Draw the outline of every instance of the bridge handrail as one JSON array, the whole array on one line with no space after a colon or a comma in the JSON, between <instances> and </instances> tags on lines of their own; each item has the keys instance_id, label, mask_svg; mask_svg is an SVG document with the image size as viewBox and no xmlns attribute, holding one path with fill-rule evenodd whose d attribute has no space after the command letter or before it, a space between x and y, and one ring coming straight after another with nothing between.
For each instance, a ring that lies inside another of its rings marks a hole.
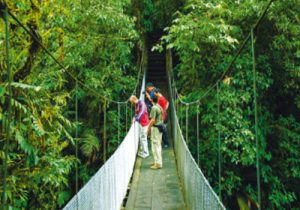
<instances>
[{"instance_id":1,"label":"bridge handrail","mask_svg":"<svg viewBox=\"0 0 300 210\"><path fill-rule=\"evenodd\" d=\"M124 198L126 194L128 185L132 174L135 162L138 146L139 132L137 123L133 123L131 127L125 138L113 155L109 159L75 196L71 199L67 205L62 210L80 210L87 209L91 210L96 209L107 210L120 209ZM145 74L144 74L141 91L140 98L142 100L144 100L144 94L142 94L145 88Z\"/></svg>"},{"instance_id":2,"label":"bridge handrail","mask_svg":"<svg viewBox=\"0 0 300 210\"><path fill-rule=\"evenodd\" d=\"M196 209L215 210L225 210L224 206L214 191L198 166L192 155L189 150L182 133L177 116L172 95L173 94L171 80L168 74L168 81L170 100L171 117L172 123L174 143L174 147L177 161L176 162L179 175L180 179L183 189L184 196L187 208L192 210Z\"/></svg>"}]
</instances>

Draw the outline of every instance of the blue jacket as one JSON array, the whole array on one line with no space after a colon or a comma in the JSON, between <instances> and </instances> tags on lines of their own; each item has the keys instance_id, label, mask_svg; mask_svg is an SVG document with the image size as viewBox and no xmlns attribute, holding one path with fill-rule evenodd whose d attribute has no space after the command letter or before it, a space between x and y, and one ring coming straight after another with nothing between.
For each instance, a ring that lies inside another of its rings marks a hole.
<instances>
[{"instance_id":1,"label":"blue jacket","mask_svg":"<svg viewBox=\"0 0 300 210\"><path fill-rule=\"evenodd\" d=\"M146 102L148 109L149 114L151 110L153 105L152 104L148 99L147 97L145 100L145 104ZM153 99L155 95L155 88L153 88L153 89L149 94L151 99Z\"/></svg>"}]
</instances>

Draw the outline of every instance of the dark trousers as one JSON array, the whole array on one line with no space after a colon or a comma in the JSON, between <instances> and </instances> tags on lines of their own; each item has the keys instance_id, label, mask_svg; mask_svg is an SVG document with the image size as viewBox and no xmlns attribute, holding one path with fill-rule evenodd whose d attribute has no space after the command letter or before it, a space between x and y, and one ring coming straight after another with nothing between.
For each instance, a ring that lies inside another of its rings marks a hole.
<instances>
[{"instance_id":1,"label":"dark trousers","mask_svg":"<svg viewBox=\"0 0 300 210\"><path fill-rule=\"evenodd\" d=\"M162 137L163 145L168 145L169 146L168 136L166 127L166 123L165 125L165 129L163 129L162 133Z\"/></svg>"}]
</instances>

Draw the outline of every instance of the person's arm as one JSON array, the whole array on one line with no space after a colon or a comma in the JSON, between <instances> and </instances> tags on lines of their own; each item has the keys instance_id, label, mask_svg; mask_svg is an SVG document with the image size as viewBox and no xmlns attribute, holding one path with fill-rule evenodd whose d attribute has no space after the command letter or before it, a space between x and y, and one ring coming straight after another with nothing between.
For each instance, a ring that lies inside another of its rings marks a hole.
<instances>
[{"instance_id":1,"label":"person's arm","mask_svg":"<svg viewBox=\"0 0 300 210\"><path fill-rule=\"evenodd\" d=\"M156 120L156 114L155 109L154 107L151 111L150 116L151 119L148 126L147 131L147 137L149 135L151 128L154 124Z\"/></svg>"},{"instance_id":2,"label":"person's arm","mask_svg":"<svg viewBox=\"0 0 300 210\"><path fill-rule=\"evenodd\" d=\"M152 118L149 123L149 125L147 131L147 137L149 135L151 127L154 125L155 121L155 120L156 119Z\"/></svg>"},{"instance_id":3,"label":"person's arm","mask_svg":"<svg viewBox=\"0 0 300 210\"><path fill-rule=\"evenodd\" d=\"M153 101L152 101L151 97L148 92L145 92L145 94L149 102L153 105Z\"/></svg>"},{"instance_id":4,"label":"person's arm","mask_svg":"<svg viewBox=\"0 0 300 210\"><path fill-rule=\"evenodd\" d=\"M169 102L167 100L167 104L165 109L166 111L169 107Z\"/></svg>"}]
</instances>

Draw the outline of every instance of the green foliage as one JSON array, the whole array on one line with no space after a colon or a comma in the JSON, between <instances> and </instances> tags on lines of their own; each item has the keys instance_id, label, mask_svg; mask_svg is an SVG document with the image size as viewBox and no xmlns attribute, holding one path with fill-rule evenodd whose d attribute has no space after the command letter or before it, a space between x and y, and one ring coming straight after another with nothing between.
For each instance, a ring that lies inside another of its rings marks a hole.
<instances>
[{"instance_id":1,"label":"green foliage","mask_svg":"<svg viewBox=\"0 0 300 210\"><path fill-rule=\"evenodd\" d=\"M8 205L14 209L61 209L74 194L75 176L75 165L79 162L79 187L85 184L93 174L103 163L103 147L109 147L110 155L118 145L109 142L104 146L103 137L103 106L104 100L95 95L90 89L109 99L124 100L128 98L136 79L137 71L135 66L134 49L139 39L135 26L136 18L127 14L126 9L130 5L130 1L105 0L100 2L95 0L81 1L59 0L51 1L22 0L18 1L6 1L9 9L26 27L30 29L54 56L66 67L68 72L82 80L88 88L80 87L75 90L75 82L70 75L59 67L41 48L37 42L29 35L10 17L9 26L10 60L13 77L12 120L10 126L11 136L9 144L7 189ZM4 155L3 139L7 139L5 132L7 126L8 90L5 58L6 60L5 48L4 17L1 11L0 16L0 132L0 162L3 163ZM79 113L78 134L79 158L75 158L75 96L77 92L79 100ZM109 112L116 113L115 107L110 107ZM113 127L110 132L116 133L118 127ZM4 188L1 184L0 193Z\"/></svg>"},{"instance_id":2,"label":"green foliage","mask_svg":"<svg viewBox=\"0 0 300 210\"><path fill-rule=\"evenodd\" d=\"M177 12L174 20L172 26L166 28L168 34L162 37L163 42L167 44L167 48L176 50L180 60L180 64L178 66L178 76L183 79L179 82L183 82L182 86L187 87L186 89L190 89L189 86L196 88L199 83L197 82L200 78L205 81L208 78L214 78L219 71L217 64L222 61L224 53L225 53L234 48L238 42L232 35L234 27L226 22L224 18L232 14L225 3L216 4L208 3L201 1L189 1L185 7L183 12ZM207 83L201 83L204 87ZM211 18L216 16L219 18Z\"/></svg>"},{"instance_id":3,"label":"green foliage","mask_svg":"<svg viewBox=\"0 0 300 210\"><path fill-rule=\"evenodd\" d=\"M159 36L164 27L169 26L171 23L172 18L173 14L179 7L182 3L183 0L153 0L155 1L149 0L133 0L132 3L132 9L135 16L136 14L139 27L141 33L146 33L151 34L155 36Z\"/></svg>"},{"instance_id":4,"label":"green foliage","mask_svg":"<svg viewBox=\"0 0 300 210\"><path fill-rule=\"evenodd\" d=\"M97 155L98 152L99 154L100 148L100 144L99 140L96 135L94 131L92 130L85 130L84 134L82 135L83 137L81 141L79 142L83 142L81 144L81 150L84 156L88 157L92 157Z\"/></svg>"},{"instance_id":5,"label":"green foliage","mask_svg":"<svg viewBox=\"0 0 300 210\"><path fill-rule=\"evenodd\" d=\"M6 68L5 39L3 13L0 13L0 163L4 160L3 140L7 139L5 129L10 126L11 136L9 144L7 190L8 203L11 209L55 209L63 207L74 193L75 178L75 164L79 164L79 185L84 185L103 163L103 151L107 148L107 157L112 154L121 142L130 123L130 109L122 105L119 117L116 104L108 104L107 115L107 143L103 137L103 123L104 99L96 96L90 89L109 99L125 100L132 91L137 73L135 66L134 47L141 49L140 34L151 33L161 33L161 29L166 27L161 44L153 48L162 51L165 46L176 54L175 76L178 80L178 87L185 100L191 101L202 95L207 89L225 70L235 51L252 26L257 20L267 1L193 0L181 0L133 1L105 0L100 2L95 0L75 1L65 0L44 1L30 0L7 1L9 9L30 29L55 57L67 67L67 71L85 83L89 88L80 87L75 90L75 81L50 58L45 53L34 39L27 34L15 21L10 18L9 28L10 58L13 76L12 121L8 126L7 118L8 100L8 89ZM300 116L300 71L299 64L300 50L299 0L274 1L266 17L256 31L255 45L257 73L260 148L263 209L299 209L300 192L298 188L300 176L299 166ZM220 83L220 115L217 114L217 97L215 89L202 100L200 107L190 107L189 120L195 123L197 111L200 113L200 147L196 148L195 128L189 127L190 148L194 156L200 150L200 165L212 185L218 192L218 155L217 132L221 129L222 175L223 201L228 209L246 208L244 204L251 204L251 208L257 208L255 156L256 152L254 133L253 98L252 81L253 83L250 43L247 43L245 49L237 59L225 81ZM75 93L79 100L79 122L75 123ZM75 159L75 144L78 140L79 158ZM181 108L180 120L184 119L185 109ZM74 140L76 125L78 130L78 138ZM4 189L1 184L0 193Z\"/></svg>"},{"instance_id":6,"label":"green foliage","mask_svg":"<svg viewBox=\"0 0 300 210\"><path fill-rule=\"evenodd\" d=\"M300 6L299 1L274 1L266 17L256 31L255 49L256 57L258 97L260 153L263 209L291 209L300 207L297 203L300 193L296 186L299 185L299 120L299 86L300 82L299 67L299 37L300 33L299 22ZM220 115L217 114L217 93L215 88L201 100L200 108L190 107L189 118L190 122L195 122L197 109L200 114L200 147L196 148L196 128L189 128L190 148L196 158L198 149L200 152L200 166L218 193L218 130L221 130L222 176L221 180L223 200L227 208L232 209L242 208L244 202L251 203L251 208L257 208L256 175L256 153L253 104L253 79L251 53L251 45L248 41L244 50L239 56L227 76L220 84ZM267 2L217 0L213 1L199 0L188 0L181 11L176 12L172 25L165 29L167 34L162 37L162 42L153 49L162 50L164 46L174 51L178 60L174 70L180 92L186 101L192 101L203 95L210 85L214 84L226 69L234 54L235 49L250 31L250 27L256 22ZM185 121L185 108L180 108L180 119Z\"/></svg>"}]
</instances>

